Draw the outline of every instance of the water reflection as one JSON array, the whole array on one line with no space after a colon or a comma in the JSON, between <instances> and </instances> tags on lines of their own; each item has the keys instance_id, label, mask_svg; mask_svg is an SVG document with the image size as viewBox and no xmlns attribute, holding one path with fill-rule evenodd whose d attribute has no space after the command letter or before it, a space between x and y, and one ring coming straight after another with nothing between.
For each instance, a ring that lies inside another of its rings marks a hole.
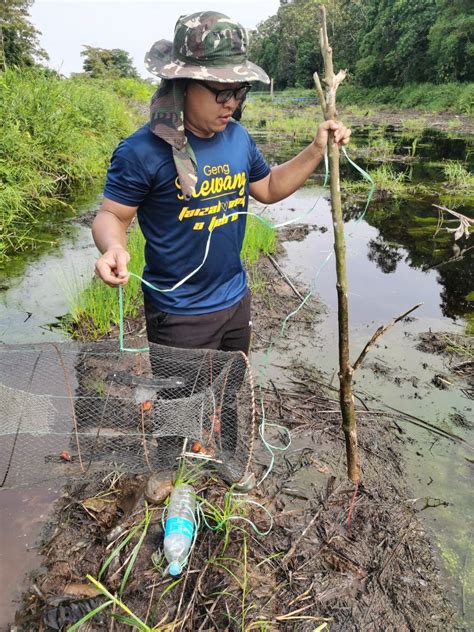
<instances>
[{"instance_id":1,"label":"water reflection","mask_svg":"<svg viewBox=\"0 0 474 632\"><path fill-rule=\"evenodd\" d=\"M385 157L394 173L403 172L411 188L396 199L388 199L383 195L378 196L382 201L372 202L364 218L368 225L377 229L378 235L368 241L367 259L385 274L393 274L402 260L410 267L425 272L436 269L440 292L440 308L443 315L452 319L468 316L472 311L472 304L465 298L474 287L472 258L474 249L465 237L455 242L452 234L446 231L446 226L453 227L452 223L438 227L438 210L432 205L440 204L472 217L473 211L468 206L472 201L472 191L456 187L447 187L443 165L445 160L460 161L467 167L474 157L472 138L449 135L438 130L424 129L399 131L385 127L370 126L353 130L353 140L349 152L358 164L370 172L380 167L383 158L371 149L375 146L381 149L384 142L393 154ZM259 130L255 135L271 165L285 162L308 143L300 138L273 138L269 133ZM365 205L360 196L344 200L344 222L359 218ZM341 175L343 179L361 179L359 175L347 161L341 160ZM311 180L322 183L322 166Z\"/></svg>"},{"instance_id":2,"label":"water reflection","mask_svg":"<svg viewBox=\"0 0 474 632\"><path fill-rule=\"evenodd\" d=\"M398 247L397 247L385 242L379 236L375 239L368 240L368 251L367 255L369 260L375 263L384 273L389 274L395 272L398 264L402 259L403 255Z\"/></svg>"},{"instance_id":3,"label":"water reflection","mask_svg":"<svg viewBox=\"0 0 474 632\"><path fill-rule=\"evenodd\" d=\"M375 239L371 239L368 244L368 259L376 264L379 269L386 274L393 273L405 255L405 261L410 267L424 271L436 269L441 299L440 307L444 316L454 319L465 316L473 309L466 297L474 286L473 248L470 247L469 238L463 237L455 242L452 233L447 232L445 228L438 229L438 214L430 202L394 201L381 207L374 206L366 213L365 220L380 232Z\"/></svg>"}]
</instances>

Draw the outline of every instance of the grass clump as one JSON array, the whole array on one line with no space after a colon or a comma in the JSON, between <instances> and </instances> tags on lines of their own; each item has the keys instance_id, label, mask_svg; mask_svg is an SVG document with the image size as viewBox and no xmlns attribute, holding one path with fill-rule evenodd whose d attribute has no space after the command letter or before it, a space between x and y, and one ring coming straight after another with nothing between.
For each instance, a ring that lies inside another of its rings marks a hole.
<instances>
[{"instance_id":1,"label":"grass clump","mask_svg":"<svg viewBox=\"0 0 474 632\"><path fill-rule=\"evenodd\" d=\"M77 281L72 289L70 299L70 309L68 326L74 337L81 339L94 340L106 335L114 324L118 324L119 320L118 290L110 287L97 277L84 285ZM144 265L144 237L137 223L130 232L128 240L128 249L131 258L128 267L129 271L141 276ZM137 279L131 277L123 292L124 302L124 318L137 318L142 303L142 295L141 286Z\"/></svg>"},{"instance_id":2,"label":"grass clump","mask_svg":"<svg viewBox=\"0 0 474 632\"><path fill-rule=\"evenodd\" d=\"M406 180L406 174L402 171L396 172L390 164L384 164L369 173L374 180L376 187L374 197L374 201L380 201L391 197L396 198L401 196L407 193ZM345 193L353 193L366 192L370 187L369 183L365 180L356 180L354 181L344 180L344 189Z\"/></svg>"},{"instance_id":3,"label":"grass clump","mask_svg":"<svg viewBox=\"0 0 474 632\"><path fill-rule=\"evenodd\" d=\"M256 216L248 215L247 220L246 231L241 253L242 258L246 264L251 266L257 262L261 254L268 255L276 252L277 243L276 234L276 230L266 222L261 221Z\"/></svg>"},{"instance_id":4,"label":"grass clump","mask_svg":"<svg viewBox=\"0 0 474 632\"><path fill-rule=\"evenodd\" d=\"M241 252L241 256L244 262L246 268L248 283L252 293L262 295L266 293L266 279L256 265L261 254L266 255L275 253L277 248L277 242L276 229L253 216L249 215L247 219L246 231L243 246Z\"/></svg>"},{"instance_id":5,"label":"grass clump","mask_svg":"<svg viewBox=\"0 0 474 632\"><path fill-rule=\"evenodd\" d=\"M95 340L107 334L114 324L119 324L119 311L117 289L109 287L98 278L94 278L84 284L76 280L69 292L70 296L69 301L70 308L67 327L77 339ZM241 255L247 265L252 269L261 254L269 254L276 251L276 230L252 216L248 216L246 232ZM129 233L128 242L128 249L130 256L129 271L141 276L145 265L144 250L145 240L137 223ZM124 302L124 318L133 319L138 316L143 302L142 296L141 285L137 279L131 277L123 292Z\"/></svg>"},{"instance_id":6,"label":"grass clump","mask_svg":"<svg viewBox=\"0 0 474 632\"><path fill-rule=\"evenodd\" d=\"M92 80L64 79L32 69L23 71L8 70L0 75L0 220L2 232L0 238L0 262L17 252L33 247L35 243L32 228L49 217L51 212L63 209L67 213L72 214L74 210L70 202L72 195L86 190L96 181L104 176L111 154L119 139L131 133L138 123L138 115L131 112L125 101L117 92L126 88L117 79L113 88Z\"/></svg>"},{"instance_id":7,"label":"grass clump","mask_svg":"<svg viewBox=\"0 0 474 632\"><path fill-rule=\"evenodd\" d=\"M465 189L474 189L474 175L468 171L462 163L458 161L447 161L442 168L449 185Z\"/></svg>"}]
</instances>

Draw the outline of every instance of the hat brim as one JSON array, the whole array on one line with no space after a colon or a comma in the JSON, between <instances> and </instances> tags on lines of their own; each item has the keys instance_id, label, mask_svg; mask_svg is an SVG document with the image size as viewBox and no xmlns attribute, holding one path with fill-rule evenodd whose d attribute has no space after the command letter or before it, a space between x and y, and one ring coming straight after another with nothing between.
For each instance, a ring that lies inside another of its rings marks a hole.
<instances>
[{"instance_id":1,"label":"hat brim","mask_svg":"<svg viewBox=\"0 0 474 632\"><path fill-rule=\"evenodd\" d=\"M172 42L161 40L154 44L145 57L145 64L150 73L164 79L178 79L185 78L230 83L240 82L244 81L270 83L270 78L264 70L255 64L249 61L236 65L216 66L192 65L172 58Z\"/></svg>"}]
</instances>

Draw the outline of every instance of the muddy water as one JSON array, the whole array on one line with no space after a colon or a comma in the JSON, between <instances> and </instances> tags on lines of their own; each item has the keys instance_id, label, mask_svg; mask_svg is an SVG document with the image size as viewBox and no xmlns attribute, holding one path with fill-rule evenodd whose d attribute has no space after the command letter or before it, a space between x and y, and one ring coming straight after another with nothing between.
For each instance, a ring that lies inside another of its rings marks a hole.
<instances>
[{"instance_id":1,"label":"muddy water","mask_svg":"<svg viewBox=\"0 0 474 632\"><path fill-rule=\"evenodd\" d=\"M456 412L473 421L473 402L461 390L466 384L450 377L454 384L448 390L438 390L431 382L435 374L449 375L444 358L418 351L419 334L429 330L462 333L465 325L461 319L454 321L443 316L440 283L436 271L423 272L412 269L402 260L394 273L386 274L368 258L370 240L376 238L378 231L365 222L347 224L347 260L350 292L351 334L352 359L356 357L377 327L389 321L418 303L423 302L423 306L414 312L412 321L398 324L381 339L356 375L355 388L369 405L380 407L387 404L451 431L473 442L473 433L454 425L453 418ZM472 582L472 566L470 532L474 511L471 490L472 465L465 458L473 459L473 452L459 445L402 422L404 432L417 442L408 445L409 482L418 501L413 501L418 508L423 508L425 496L450 502L448 507L442 506L425 510L422 516L433 530L434 538L440 549L448 578L452 582L462 610L462 590L467 611L469 601L467 593ZM313 340L292 345L291 360L297 364L303 361L321 371L331 380L337 370L337 296L335 290L334 257L322 268L332 250L331 217L327 201L321 198L309 221L328 228L327 232L312 232L301 242L285 242L286 255L279 263L290 277L313 286L315 292L327 306L329 312L315 327ZM317 187L308 187L293 196L272 212L279 221L291 218L309 208L322 192Z\"/></svg>"},{"instance_id":2,"label":"muddy water","mask_svg":"<svg viewBox=\"0 0 474 632\"><path fill-rule=\"evenodd\" d=\"M473 402L465 390L466 384L450 372L448 359L418 351L419 335L429 330L464 334L467 318L472 312L472 305L465 297L473 288L472 252L466 239L455 244L451 234L443 230L434 238L438 216L431 203L439 201L436 193L442 192L444 175L438 161L445 157L465 160L469 143L462 139L445 139L437 146L428 133L424 132L420 160L409 167L401 161L394 167L409 174L412 183L430 182L431 192L372 205L363 220L359 219L364 204L356 203L346 215L347 262L349 289L352 359L356 357L376 329L416 304L423 303L409 320L399 324L385 335L371 352L355 378L356 391L369 405L380 407L387 405L416 416L458 435L474 445L474 425ZM440 554L447 588L454 593L460 610L470 622L474 621L472 601L474 577L472 530L474 507L471 491L473 450L403 422L403 429L412 442L407 444L407 468L414 499L409 500L421 511L426 504L438 506L425 508L420 515L430 529ZM308 186L271 209L272 217L279 222L303 215L316 203L315 210L304 221L318 226L321 230L310 232L302 242L284 242L286 253L279 264L290 277L312 287L328 309L327 316L314 327L314 339L292 344L291 361L314 366L337 384L337 301L331 213L325 191L318 187ZM458 212L472 213L469 197L455 199ZM431 381L437 375L443 376L451 383L445 391L435 387ZM363 158L357 161L369 170L377 165ZM292 152L280 147L279 161ZM461 415L471 428L455 424ZM346 164L343 169L345 177L353 177ZM359 134L359 145L363 145L366 135Z\"/></svg>"},{"instance_id":3,"label":"muddy water","mask_svg":"<svg viewBox=\"0 0 474 632\"><path fill-rule=\"evenodd\" d=\"M39 565L41 560L37 553L36 544L42 528L51 509L52 504L59 494L58 490L52 487L41 487L26 489L4 490L0 492L1 517L0 556L0 580L2 588L0 595L0 631L9 630L8 624L12 621L12 615L20 601L21 593L23 585L22 581L27 572Z\"/></svg>"},{"instance_id":4,"label":"muddy water","mask_svg":"<svg viewBox=\"0 0 474 632\"><path fill-rule=\"evenodd\" d=\"M469 305L464 298L472 288L472 262L466 254L459 262L445 264L453 255L452 237L447 232L432 240L438 218L426 196L374 205L362 221L357 221L360 205L347 214L346 230L351 319L351 341L354 358L378 326L403 312L416 303L424 302L410 322L401 323L384 336L355 377L357 390L372 406L387 404L420 417L473 441L472 431L455 426L453 415L457 413L472 419L472 401L461 391L462 383L455 380L447 390L439 390L430 382L436 374L449 375L443 358L416 350L419 333L428 330L462 332ZM432 530L434 542L438 545L446 574L468 619L474 618L469 608L469 587L474 585L470 531L474 510L470 494L468 458L474 458L465 448L405 423L402 428L415 443L409 444L408 465L414 503L421 510L425 497L446 500L450 505L426 509L421 515ZM4 343L61 339L64 333L48 325L68 310L66 296L71 287L71 277L89 276L95 254L88 229L77 227L60 243L28 265L26 258L16 263L0 296L1 305L0 334ZM304 220L329 230L310 232L302 242L285 242L286 253L281 262L286 273L312 287L327 307L327 314L315 325L313 338L304 344L296 341L291 354L296 361L304 360L331 378L337 369L337 311L331 218L325 192L313 184L267 211L277 222L303 215L317 201L314 212ZM25 572L37 563L34 552L28 552L35 540L42 518L54 496L54 490L38 489L0 492L2 511L2 551L9 551L2 559L3 601L0 605L0 630L10 620L14 609L11 605ZM463 160L469 152L465 139L434 138L425 132L418 140L417 149L420 160L410 167L402 162L394 164L397 169L411 169L411 176L440 189L443 177L439 162L443 158ZM273 157L276 163L297 151L299 145L280 143ZM357 137L359 147L371 142L371 134L364 129ZM400 139L400 153L411 141ZM369 160L361 159L362 164L373 167ZM272 139L260 137L263 143Z\"/></svg>"},{"instance_id":5,"label":"muddy water","mask_svg":"<svg viewBox=\"0 0 474 632\"><path fill-rule=\"evenodd\" d=\"M4 288L0 295L0 340L5 343L26 342L38 342L60 340L66 337L62 330L52 325L57 324L56 318L68 312L67 296L73 291L74 284L90 278L96 253L88 228L68 224L60 231L65 237L60 241L58 231L50 233L50 239L41 252L35 253L29 263L25 258L12 261L3 282ZM59 488L44 484L26 488L0 490L1 541L0 546L0 582L2 587L0 601L0 631L8 630L13 617L26 575L40 563L35 547L42 528L46 522Z\"/></svg>"}]
</instances>

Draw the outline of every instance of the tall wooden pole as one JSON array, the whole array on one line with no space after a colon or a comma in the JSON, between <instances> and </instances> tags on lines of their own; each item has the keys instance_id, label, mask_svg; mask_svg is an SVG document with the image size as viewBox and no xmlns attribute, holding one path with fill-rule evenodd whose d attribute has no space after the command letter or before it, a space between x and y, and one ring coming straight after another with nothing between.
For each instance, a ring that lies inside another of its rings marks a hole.
<instances>
[{"instance_id":1,"label":"tall wooden pole","mask_svg":"<svg viewBox=\"0 0 474 632\"><path fill-rule=\"evenodd\" d=\"M336 260L338 307L340 404L341 408L346 446L348 477L355 482L360 479L360 467L358 451L355 408L352 390L352 377L354 370L350 363L349 352L349 317L344 230L340 187L339 146L334 142L332 133L329 133L328 151L330 178L331 206L334 230L334 245ZM337 116L336 105L336 92L339 85L346 76L347 71L341 70L334 75L332 56L332 50L329 44L327 32L325 7L321 5L321 21L320 38L321 50L324 61L325 76L323 80L326 87L324 92L317 72L313 75L325 120L336 120Z\"/></svg>"}]
</instances>

